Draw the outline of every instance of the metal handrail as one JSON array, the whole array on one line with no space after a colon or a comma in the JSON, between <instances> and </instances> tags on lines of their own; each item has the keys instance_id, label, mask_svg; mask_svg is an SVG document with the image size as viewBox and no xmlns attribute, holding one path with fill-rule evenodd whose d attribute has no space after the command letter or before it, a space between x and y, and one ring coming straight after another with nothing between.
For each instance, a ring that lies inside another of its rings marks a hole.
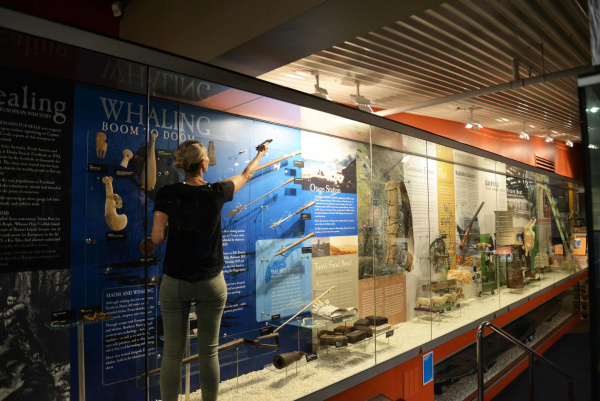
<instances>
[{"instance_id":1,"label":"metal handrail","mask_svg":"<svg viewBox=\"0 0 600 401\"><path fill-rule=\"evenodd\" d=\"M483 335L486 328L489 328L497 333L507 340L516 345L524 351L528 353L529 357L529 365L528 369L529 375L529 400L533 401L533 365L535 357L545 362L567 378L568 386L568 400L573 401L573 387L571 377L553 363L501 329L492 324L491 322L485 321L479 327L477 334L477 368L478 390L478 401L484 401L484 394L485 390L484 385L483 362L483 346L482 348Z\"/></svg>"}]
</instances>

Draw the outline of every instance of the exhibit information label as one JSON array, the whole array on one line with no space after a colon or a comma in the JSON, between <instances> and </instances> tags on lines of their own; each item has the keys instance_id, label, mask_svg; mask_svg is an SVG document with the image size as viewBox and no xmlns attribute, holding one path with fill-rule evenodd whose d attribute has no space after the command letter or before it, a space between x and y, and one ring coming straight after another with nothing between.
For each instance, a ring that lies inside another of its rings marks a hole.
<instances>
[{"instance_id":1,"label":"exhibit information label","mask_svg":"<svg viewBox=\"0 0 600 401\"><path fill-rule=\"evenodd\" d=\"M423 384L424 386L430 382L433 381L433 352L431 352L424 355L423 356Z\"/></svg>"},{"instance_id":2,"label":"exhibit information label","mask_svg":"<svg viewBox=\"0 0 600 401\"><path fill-rule=\"evenodd\" d=\"M63 85L59 82L24 73L11 72L12 79L3 81L0 85L0 156L2 160L0 166L0 269L3 273L68 268L70 264L70 208L72 117L72 86Z\"/></svg>"}]
</instances>

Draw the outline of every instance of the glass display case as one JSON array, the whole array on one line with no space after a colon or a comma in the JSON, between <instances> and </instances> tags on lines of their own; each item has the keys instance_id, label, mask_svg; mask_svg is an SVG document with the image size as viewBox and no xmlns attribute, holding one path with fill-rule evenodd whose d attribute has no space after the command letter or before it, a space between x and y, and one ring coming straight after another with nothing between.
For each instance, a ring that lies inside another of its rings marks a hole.
<instances>
[{"instance_id":1,"label":"glass display case","mask_svg":"<svg viewBox=\"0 0 600 401\"><path fill-rule=\"evenodd\" d=\"M579 285L575 285L502 327L504 331L538 352L540 347L567 321L579 312ZM477 394L477 355L476 344L472 344L435 364L434 384L435 400L439 401L463 399L473 399ZM527 358L526 354L495 332L485 337L484 353L485 379L486 385L490 385L496 381L501 379L508 370Z\"/></svg>"},{"instance_id":2,"label":"glass display case","mask_svg":"<svg viewBox=\"0 0 600 401\"><path fill-rule=\"evenodd\" d=\"M581 182L503 159L460 145L454 147L421 130L417 138L403 125L381 119L381 123L364 123L360 112L339 106L340 113L328 112L329 102L310 98L311 107L248 91L244 76L215 82L222 72L166 55L173 69L105 54L2 28L2 71L4 78L0 111L3 188L18 190L24 183L33 189L43 209L23 209L18 202L26 195L5 195L6 211L0 211L6 222L53 221L63 231L50 232L41 243L51 264L42 271L59 271L71 283L68 293L61 287L46 287L44 299L55 301L56 309L98 308L110 320L91 327L85 338L85 375L78 375L76 342L62 338L63 356L46 351L33 359L48 367L56 382L71 371L70 385L50 386L54 392L70 393L72 399L160 399L158 378L163 354L162 320L159 296L166 245L154 246L149 239L156 193L162 187L183 181L183 175L173 165L175 148L188 139L204 142L211 162L204 179L217 183L243 171L263 141L273 140L255 175L222 210L224 269L228 296L221 327L219 353L221 372L220 400L323 398L319 391L387 361L410 357L416 350L506 308L519 305L588 267ZM15 260L34 256L2 242L7 267L4 280L14 286L31 287L40 268L17 266ZM191 314L182 389L191 399L200 399L194 336L200 329ZM48 349L57 333L37 325L31 337ZM12 367L29 368L28 353L16 353ZM11 372L8 384L0 387L8 395L21 379ZM22 300L34 310L41 297ZM30 53L33 43L46 52ZM67 164L47 167L59 158Z\"/></svg>"}]
</instances>

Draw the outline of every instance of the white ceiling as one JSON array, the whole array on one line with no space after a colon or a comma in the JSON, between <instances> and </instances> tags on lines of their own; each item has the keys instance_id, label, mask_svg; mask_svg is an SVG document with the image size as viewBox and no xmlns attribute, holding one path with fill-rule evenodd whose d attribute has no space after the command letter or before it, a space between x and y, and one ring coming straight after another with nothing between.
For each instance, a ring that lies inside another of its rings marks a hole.
<instances>
[{"instance_id":1,"label":"white ceiling","mask_svg":"<svg viewBox=\"0 0 600 401\"><path fill-rule=\"evenodd\" d=\"M458 0L440 4L428 9L319 51L262 74L259 78L308 93L314 93L315 73L319 74L320 86L326 89L334 102L353 103L352 94L356 94L356 81L359 81L360 94L369 99L376 110L407 107L426 101L495 86L514 80L512 59L519 59L519 78L524 79L591 64L587 0ZM413 110L409 113L457 121L466 121L470 112L460 109L475 106L474 117L486 127L520 133L524 126L528 135L549 136L562 140L581 141L576 76L567 78L533 85L513 90L473 97L465 94L465 99Z\"/></svg>"}]
</instances>

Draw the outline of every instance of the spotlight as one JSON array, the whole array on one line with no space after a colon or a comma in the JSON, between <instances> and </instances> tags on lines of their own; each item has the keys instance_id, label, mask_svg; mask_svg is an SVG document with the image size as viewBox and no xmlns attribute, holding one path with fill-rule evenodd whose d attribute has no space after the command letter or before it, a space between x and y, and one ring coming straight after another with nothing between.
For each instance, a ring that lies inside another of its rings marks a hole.
<instances>
[{"instance_id":1,"label":"spotlight","mask_svg":"<svg viewBox=\"0 0 600 401\"><path fill-rule=\"evenodd\" d=\"M599 109L600 111L600 108L596 107L593 107L589 110L593 113L596 113Z\"/></svg>"},{"instance_id":2,"label":"spotlight","mask_svg":"<svg viewBox=\"0 0 600 401\"><path fill-rule=\"evenodd\" d=\"M316 79L316 84L314 85L315 91L314 95L323 99L331 101L331 99L328 95L328 91L326 89L319 86L319 73L315 71L312 72Z\"/></svg>"},{"instance_id":3,"label":"spotlight","mask_svg":"<svg viewBox=\"0 0 600 401\"><path fill-rule=\"evenodd\" d=\"M479 121L475 120L474 121L473 112L476 109L481 109L481 107L478 107L472 106L470 107L465 107L467 108L459 107L458 106L457 110L465 110L470 111L470 115L467 122L465 126L466 129L470 129L472 128L477 131L478 130L482 128L483 128L483 126Z\"/></svg>"},{"instance_id":4,"label":"spotlight","mask_svg":"<svg viewBox=\"0 0 600 401\"><path fill-rule=\"evenodd\" d=\"M405 155L401 160L402 163L406 163L410 158L410 156L409 155Z\"/></svg>"},{"instance_id":5,"label":"spotlight","mask_svg":"<svg viewBox=\"0 0 600 401\"><path fill-rule=\"evenodd\" d=\"M589 144L588 148L589 147L591 149L597 149L599 148L598 145L593 144Z\"/></svg>"},{"instance_id":6,"label":"spotlight","mask_svg":"<svg viewBox=\"0 0 600 401\"><path fill-rule=\"evenodd\" d=\"M570 139L565 142L566 146L571 147L573 147L573 143Z\"/></svg>"},{"instance_id":7,"label":"spotlight","mask_svg":"<svg viewBox=\"0 0 600 401\"><path fill-rule=\"evenodd\" d=\"M310 72L302 70L298 70L294 71L295 74L304 77L310 77L312 74Z\"/></svg>"},{"instance_id":8,"label":"spotlight","mask_svg":"<svg viewBox=\"0 0 600 401\"><path fill-rule=\"evenodd\" d=\"M365 97L360 95L359 88L359 81L355 81L356 87L356 95L350 94L350 96L354 101L356 103L360 110L365 111L371 113L373 113L373 111L370 104L370 100Z\"/></svg>"},{"instance_id":9,"label":"spotlight","mask_svg":"<svg viewBox=\"0 0 600 401\"><path fill-rule=\"evenodd\" d=\"M545 142L550 143L551 143L555 140L551 137L546 137L545 140Z\"/></svg>"},{"instance_id":10,"label":"spotlight","mask_svg":"<svg viewBox=\"0 0 600 401\"><path fill-rule=\"evenodd\" d=\"M370 100L369 100L362 96L355 96L354 99L356 103L360 110L372 113L374 113L370 104Z\"/></svg>"}]
</instances>

